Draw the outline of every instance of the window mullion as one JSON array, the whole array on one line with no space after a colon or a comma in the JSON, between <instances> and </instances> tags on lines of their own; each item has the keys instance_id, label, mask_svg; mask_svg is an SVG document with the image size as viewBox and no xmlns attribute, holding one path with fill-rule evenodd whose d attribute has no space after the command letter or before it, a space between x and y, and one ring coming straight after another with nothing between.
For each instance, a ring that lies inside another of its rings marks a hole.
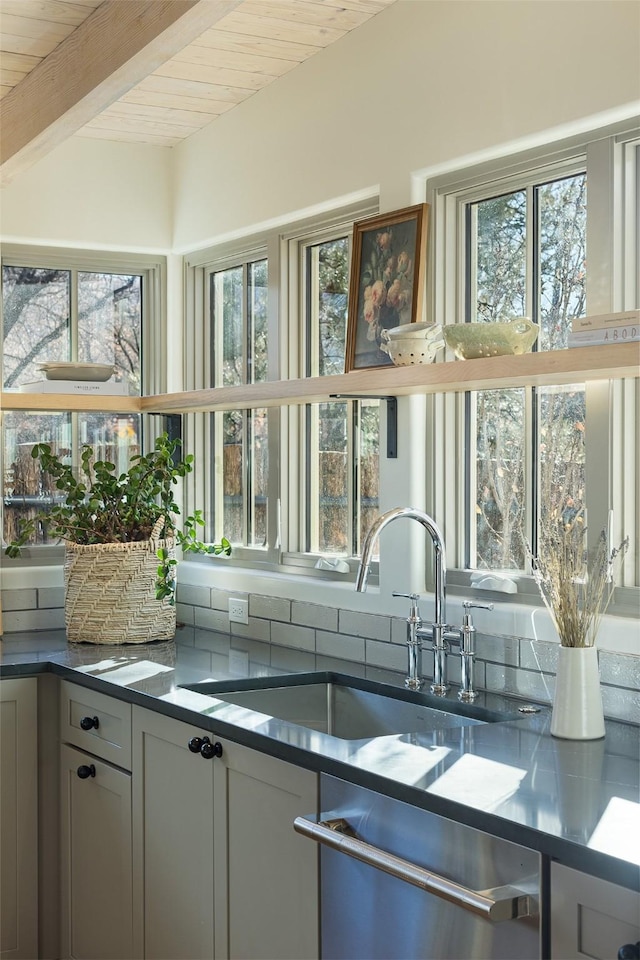
<instances>
[{"instance_id":1,"label":"window mullion","mask_svg":"<svg viewBox=\"0 0 640 960\"><path fill-rule=\"evenodd\" d=\"M536 388L529 389L523 388L525 392L524 409L525 413L524 472L524 488L523 493L525 500L524 523L524 529L534 552L537 546L537 520L540 508L540 475L538 451L540 447L539 422L539 396Z\"/></svg>"},{"instance_id":2,"label":"window mullion","mask_svg":"<svg viewBox=\"0 0 640 960\"><path fill-rule=\"evenodd\" d=\"M78 332L79 316L78 289L79 287L77 270L73 269L69 271L70 283L70 302L69 306L70 312L69 321L70 359L75 362L78 358L79 330Z\"/></svg>"},{"instance_id":3,"label":"window mullion","mask_svg":"<svg viewBox=\"0 0 640 960\"><path fill-rule=\"evenodd\" d=\"M79 305L78 298L79 294L78 269L70 269L69 274L70 283L69 320L69 340L70 358L73 362L78 360L79 328ZM71 413L70 422L71 440L70 445L74 469L78 469L80 464L79 427L79 418L77 413Z\"/></svg>"},{"instance_id":4,"label":"window mullion","mask_svg":"<svg viewBox=\"0 0 640 960\"><path fill-rule=\"evenodd\" d=\"M318 455L319 457L318 405L310 405L305 406L306 445L305 468L306 505L302 505L305 512L304 522L305 536L304 550L318 552L318 543L314 531L318 531L320 492Z\"/></svg>"},{"instance_id":5,"label":"window mullion","mask_svg":"<svg viewBox=\"0 0 640 960\"><path fill-rule=\"evenodd\" d=\"M347 462L352 465L350 480L347 484L347 516L352 518L349 542L347 544L347 555L354 555L359 548L360 508L360 498L358 494L361 470L360 459L360 432L362 419L359 400L352 400L347 403Z\"/></svg>"},{"instance_id":6,"label":"window mullion","mask_svg":"<svg viewBox=\"0 0 640 960\"><path fill-rule=\"evenodd\" d=\"M614 288L614 307L619 305L622 310L637 308L640 303L640 207L640 139L632 142L618 145L615 192L618 202L620 228L614 236L614 266L619 264L622 274Z\"/></svg>"},{"instance_id":7,"label":"window mullion","mask_svg":"<svg viewBox=\"0 0 640 960\"><path fill-rule=\"evenodd\" d=\"M476 497L474 492L478 488L477 477L477 459L472 453L476 446L474 439L477 435L477 395L466 392L464 396L464 410L463 421L465 461L464 466L464 529L469 532L465 538L465 545L463 555L465 568L470 568L477 551L477 532L475 518Z\"/></svg>"},{"instance_id":8,"label":"window mullion","mask_svg":"<svg viewBox=\"0 0 640 960\"><path fill-rule=\"evenodd\" d=\"M539 390L535 387L525 389L525 437L524 446L525 460L524 469L525 487L524 491L525 501L524 530L534 552L537 550L539 509L540 509L540 465L538 452L540 448ZM540 226L539 193L531 184L526 187L526 262L527 266L526 303L526 314L536 323L540 323ZM535 352L538 348L537 341L533 348Z\"/></svg>"},{"instance_id":9,"label":"window mullion","mask_svg":"<svg viewBox=\"0 0 640 960\"><path fill-rule=\"evenodd\" d=\"M242 382L247 384L253 382L253 363L252 332L250 318L249 304L251 293L250 282L249 265L245 262L242 267L242 288L244 292L242 299L242 328L241 341L244 345L244 349L242 359Z\"/></svg>"}]
</instances>

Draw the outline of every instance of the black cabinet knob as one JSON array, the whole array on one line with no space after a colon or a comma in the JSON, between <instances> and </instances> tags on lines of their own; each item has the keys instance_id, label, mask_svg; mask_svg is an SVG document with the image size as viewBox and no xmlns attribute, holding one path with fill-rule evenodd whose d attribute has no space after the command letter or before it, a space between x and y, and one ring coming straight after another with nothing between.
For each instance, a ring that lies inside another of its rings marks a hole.
<instances>
[{"instance_id":1,"label":"black cabinet knob","mask_svg":"<svg viewBox=\"0 0 640 960\"><path fill-rule=\"evenodd\" d=\"M191 738L188 742L188 747L191 752L200 754L204 759L209 759L222 756L223 750L221 743L217 742L211 743L210 738L206 736L202 738L198 737Z\"/></svg>"},{"instance_id":2,"label":"black cabinet knob","mask_svg":"<svg viewBox=\"0 0 640 960\"><path fill-rule=\"evenodd\" d=\"M201 756L205 759L212 759L215 757L221 757L223 752L222 746L220 742L211 743L208 737L204 737L200 750Z\"/></svg>"},{"instance_id":3,"label":"black cabinet knob","mask_svg":"<svg viewBox=\"0 0 640 960\"><path fill-rule=\"evenodd\" d=\"M640 941L634 945L631 943L620 946L618 953L618 960L640 960Z\"/></svg>"},{"instance_id":4,"label":"black cabinet knob","mask_svg":"<svg viewBox=\"0 0 640 960\"><path fill-rule=\"evenodd\" d=\"M81 728L86 731L99 728L99 718L96 716L93 717L87 716L81 718L80 723Z\"/></svg>"},{"instance_id":5,"label":"black cabinet knob","mask_svg":"<svg viewBox=\"0 0 640 960\"><path fill-rule=\"evenodd\" d=\"M82 765L78 767L77 772L77 776L81 779L85 779L96 776L96 772L95 765L91 764L92 765Z\"/></svg>"}]
</instances>

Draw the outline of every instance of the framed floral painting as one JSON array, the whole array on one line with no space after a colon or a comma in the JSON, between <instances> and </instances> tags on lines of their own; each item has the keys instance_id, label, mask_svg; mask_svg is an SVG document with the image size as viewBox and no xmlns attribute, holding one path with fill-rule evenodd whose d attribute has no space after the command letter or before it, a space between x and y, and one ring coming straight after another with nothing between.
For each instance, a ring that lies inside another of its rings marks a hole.
<instances>
[{"instance_id":1,"label":"framed floral painting","mask_svg":"<svg viewBox=\"0 0 640 960\"><path fill-rule=\"evenodd\" d=\"M349 295L345 367L346 371L392 365L390 357L381 347L381 330L413 322L420 318L423 284L429 205L424 203L354 223Z\"/></svg>"}]
</instances>

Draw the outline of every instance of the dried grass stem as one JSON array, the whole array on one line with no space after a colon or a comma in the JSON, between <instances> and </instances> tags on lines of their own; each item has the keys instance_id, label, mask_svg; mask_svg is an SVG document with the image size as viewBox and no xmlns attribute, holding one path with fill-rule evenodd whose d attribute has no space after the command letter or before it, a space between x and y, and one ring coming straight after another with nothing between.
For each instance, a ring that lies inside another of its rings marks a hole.
<instances>
[{"instance_id":1,"label":"dried grass stem","mask_svg":"<svg viewBox=\"0 0 640 960\"><path fill-rule=\"evenodd\" d=\"M570 525L559 524L542 531L538 556L531 557L534 574L543 600L553 619L562 647L589 647L594 646L602 617L608 608L614 589L612 573L614 560L625 553L629 542L627 538L609 553L606 535L602 532L595 550L588 556L586 550L586 528L576 522Z\"/></svg>"}]
</instances>

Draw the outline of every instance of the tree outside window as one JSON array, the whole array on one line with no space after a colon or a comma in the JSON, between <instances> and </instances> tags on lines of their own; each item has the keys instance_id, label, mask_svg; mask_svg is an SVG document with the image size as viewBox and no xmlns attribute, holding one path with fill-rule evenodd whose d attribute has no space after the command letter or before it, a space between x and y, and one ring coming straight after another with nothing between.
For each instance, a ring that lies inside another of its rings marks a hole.
<instances>
[{"instance_id":1,"label":"tree outside window","mask_svg":"<svg viewBox=\"0 0 640 960\"><path fill-rule=\"evenodd\" d=\"M17 260L4 262L2 268L3 341L2 379L6 391L43 378L38 364L47 361L77 361L115 364L116 376L128 380L132 394L141 393L141 357L143 276L139 274L22 264ZM90 444L99 456L125 469L131 455L140 451L140 417L105 414L52 414L10 411L3 417L3 535L6 542L13 539L20 521L36 514L47 501L53 502L56 494L29 453L36 442L49 442L57 453L66 453L70 463L77 460L80 444ZM46 529L39 528L34 543L47 543Z\"/></svg>"},{"instance_id":2,"label":"tree outside window","mask_svg":"<svg viewBox=\"0 0 640 960\"><path fill-rule=\"evenodd\" d=\"M583 512L585 499L585 444L586 422L585 393L582 385L566 389L480 391L469 395L467 406L471 441L466 462L470 488L475 490L475 506L468 535L468 565L476 568L523 570L526 564L526 542L535 542L535 518L570 511ZM581 173L468 204L466 219L467 228L468 316L471 322L503 321L529 314L541 326L537 349L548 350L565 348L572 320L586 313L586 174Z\"/></svg>"}]
</instances>

